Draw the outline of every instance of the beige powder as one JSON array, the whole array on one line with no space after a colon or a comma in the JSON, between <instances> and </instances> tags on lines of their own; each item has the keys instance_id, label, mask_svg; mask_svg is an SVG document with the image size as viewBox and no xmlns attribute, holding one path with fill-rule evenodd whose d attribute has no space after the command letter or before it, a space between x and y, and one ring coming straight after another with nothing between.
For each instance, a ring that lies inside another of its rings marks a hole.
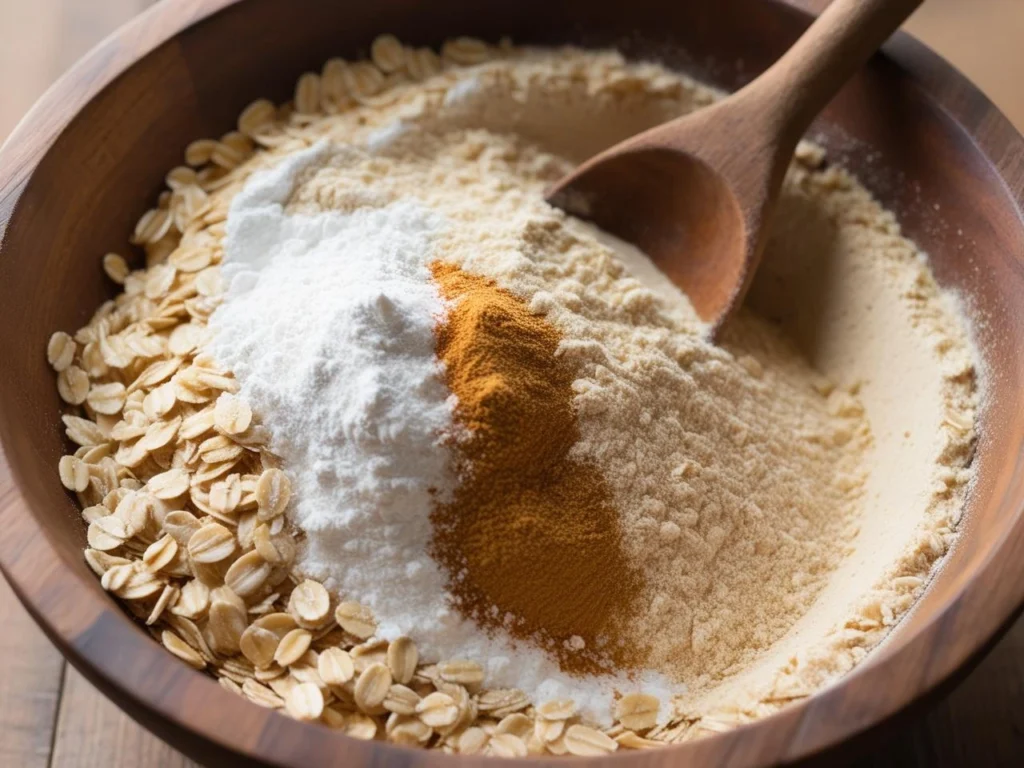
<instances>
[{"instance_id":1,"label":"beige powder","mask_svg":"<svg viewBox=\"0 0 1024 768\"><path fill-rule=\"evenodd\" d=\"M299 145L321 136L369 147L339 150L327 166L307 172L291 203L292 211L353 208L417 196L456 223L439 246L438 257L495 280L524 298L563 333L562 355L574 366L581 437L574 452L601 465L615 496L634 559L654 576L637 635L651 639L644 661L686 684L679 705L688 715L668 738L685 738L758 716L808 693L854 664L914 602L933 564L950 543L967 481L975 404L972 355L962 322L892 218L854 180L837 170L816 171L817 152L806 146L790 173L766 263L746 310L727 329L720 348L701 341L688 303L635 253L603 244L593 231L542 204L540 191L574 161L641 128L711 101L713 92L658 67L627 65L615 54L529 53L436 78L419 90L395 89L387 100L309 125Z\"/></svg>"}]
</instances>

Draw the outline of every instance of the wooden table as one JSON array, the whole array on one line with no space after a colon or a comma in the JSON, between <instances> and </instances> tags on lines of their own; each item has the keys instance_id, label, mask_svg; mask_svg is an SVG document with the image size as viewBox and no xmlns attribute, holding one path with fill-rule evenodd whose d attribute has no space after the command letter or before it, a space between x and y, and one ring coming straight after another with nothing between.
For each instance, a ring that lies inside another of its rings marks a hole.
<instances>
[{"instance_id":1,"label":"wooden table","mask_svg":"<svg viewBox=\"0 0 1024 768\"><path fill-rule=\"evenodd\" d=\"M16 600L9 587L0 578L0 655L4 668L0 684L0 768L176 768L196 765L141 728L101 696L53 649ZM950 696L858 765L869 766L1015 766L1024 764L1024 618ZM17 74L5 77L0 102L0 137L8 135L17 120L45 88L95 42L153 1L139 0L0 0L0 71ZM1024 0L929 0L907 26L977 82L1020 128L1024 128L1024 90L1019 83L1024 67Z\"/></svg>"}]
</instances>

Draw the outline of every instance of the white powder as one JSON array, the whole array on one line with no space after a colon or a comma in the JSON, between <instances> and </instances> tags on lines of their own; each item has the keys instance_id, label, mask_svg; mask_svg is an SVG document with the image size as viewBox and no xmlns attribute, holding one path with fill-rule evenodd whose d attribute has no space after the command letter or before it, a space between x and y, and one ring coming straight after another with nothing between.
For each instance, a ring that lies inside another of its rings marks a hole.
<instances>
[{"instance_id":1,"label":"white powder","mask_svg":"<svg viewBox=\"0 0 1024 768\"><path fill-rule=\"evenodd\" d=\"M242 382L242 395L253 404L272 434L272 448L294 479L293 520L307 533L304 566L313 577L333 580L333 587L374 607L390 636L435 621L440 629L449 620L440 573L426 554L432 493L450 489L446 455L437 440L452 425L451 406L434 353L433 327L445 309L426 267L433 235L444 222L420 204L404 202L342 214L287 215L281 206L291 191L295 174L325 154L323 143L254 178L232 204L227 227L225 275L230 282L226 300L210 322L215 334L212 351ZM396 588L408 581L416 590Z\"/></svg>"},{"instance_id":2,"label":"white powder","mask_svg":"<svg viewBox=\"0 0 1024 768\"><path fill-rule=\"evenodd\" d=\"M448 452L439 439L452 429L452 400L440 377L433 330L446 311L427 270L436 237L447 226L442 218L418 202L400 201L350 212L288 213L285 206L299 175L331 160L331 147L322 142L255 176L233 200L228 217L224 274L229 283L226 299L209 323L215 334L209 351L240 380L242 394L272 433L271 448L293 479L292 519L305 534L298 568L336 593L370 606L379 622L378 635L389 640L403 634L413 636L424 660L467 658L484 662L489 686L518 686L539 701L572 695L591 718L608 724L613 691L642 689L668 700L678 690L657 674L634 680L609 676L581 681L565 676L548 654L501 633L492 638L450 608L444 574L426 552L431 536L430 512L434 498L452 489ZM370 189L356 194L371 199Z\"/></svg>"}]
</instances>

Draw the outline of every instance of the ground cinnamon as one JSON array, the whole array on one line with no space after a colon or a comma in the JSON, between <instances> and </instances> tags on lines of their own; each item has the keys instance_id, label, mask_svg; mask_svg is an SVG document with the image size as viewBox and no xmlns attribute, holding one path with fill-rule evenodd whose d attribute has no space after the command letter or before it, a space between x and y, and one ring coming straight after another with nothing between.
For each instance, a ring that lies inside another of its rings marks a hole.
<instances>
[{"instance_id":1,"label":"ground cinnamon","mask_svg":"<svg viewBox=\"0 0 1024 768\"><path fill-rule=\"evenodd\" d=\"M431 270L444 298L452 302L446 321L437 328L437 353L446 366L447 385L458 398L456 420L466 431L456 445L463 479L451 502L438 505L433 514L433 556L450 573L449 584L459 610L485 626L503 627L516 635L540 641L556 652L565 671L586 672L626 665L618 627L627 620L641 580L622 550L620 524L606 484L598 468L568 456L579 435L573 409L572 372L555 355L561 336L544 318L531 314L522 300L488 280L446 263L435 263Z\"/></svg>"}]
</instances>

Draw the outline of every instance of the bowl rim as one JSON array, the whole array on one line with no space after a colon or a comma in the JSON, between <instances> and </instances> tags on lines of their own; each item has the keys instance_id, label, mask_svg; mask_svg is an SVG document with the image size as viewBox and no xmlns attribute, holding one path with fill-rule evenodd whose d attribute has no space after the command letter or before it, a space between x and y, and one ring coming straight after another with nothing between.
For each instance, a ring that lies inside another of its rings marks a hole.
<instances>
[{"instance_id":1,"label":"bowl rim","mask_svg":"<svg viewBox=\"0 0 1024 768\"><path fill-rule=\"evenodd\" d=\"M288 752L274 749L273 742L323 741L325 731L252 706L191 671L139 631L62 560L20 490L0 444L0 529L11 533L0 538L0 569L25 607L63 654L91 680L114 692L129 715L149 726L163 719L204 747L274 765L290 765ZM977 575L908 642L888 655L870 657L838 682L767 717L725 733L670 748L615 755L603 760L652 765L675 759L697 763L710 756L736 766L799 761L816 757L874 728L922 700L981 657L1024 608L1024 502L1012 509L1014 524L978 567ZM188 3L157 3L103 40L52 85L20 122L0 149L0 242L23 189L54 141L88 102L135 63L183 31L242 0L194 0ZM967 136L992 168L1024 219L1024 139L988 98L948 62L906 33L898 33L883 49L884 56ZM216 697L243 722L276 735L245 744L243 728L226 731L196 707L193 712L175 705L181 702L163 695L167 679L184 671L207 697ZM427 753L380 742L360 742L333 732L328 735L337 759L364 762L403 754L410 763ZM131 685L119 677L101 646L110 642L138 649L156 669L148 686L145 677ZM869 708L847 706L885 688L890 669L907 665L914 670L915 688L909 697L897 692ZM1018 451L1014 474L1016 485L1003 490L1024 499L1024 452ZM54 600L55 585L73 583L74 622L68 618L68 600ZM936 642L951 624L970 640L950 645ZM773 0L774 4L807 16L808 0ZM431 752L430 762L466 766L469 760ZM922 659L917 651L931 638L931 653ZM82 625L95 635L83 640Z\"/></svg>"}]
</instances>

